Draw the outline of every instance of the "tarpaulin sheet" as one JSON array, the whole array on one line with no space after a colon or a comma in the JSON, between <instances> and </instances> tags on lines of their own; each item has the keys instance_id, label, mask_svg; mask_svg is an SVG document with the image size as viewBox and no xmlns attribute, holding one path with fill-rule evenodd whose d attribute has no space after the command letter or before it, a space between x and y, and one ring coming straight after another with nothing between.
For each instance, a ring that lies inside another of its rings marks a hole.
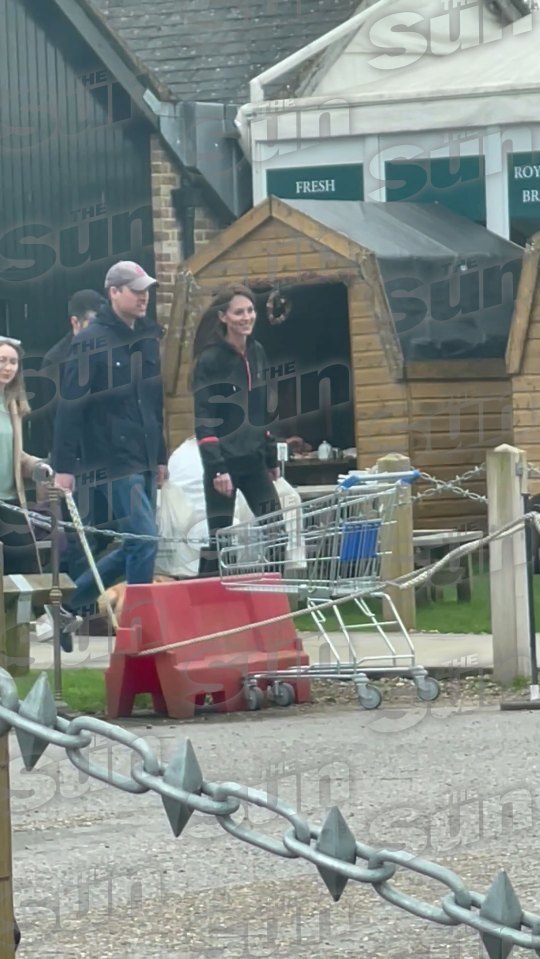
<instances>
[{"instance_id":1,"label":"tarpaulin sheet","mask_svg":"<svg viewBox=\"0 0 540 959\"><path fill-rule=\"evenodd\" d=\"M524 249L440 205L402 202L388 203L349 201L286 200L287 204L346 237L376 256L390 307L405 359L409 360L478 357L502 357L505 351L521 270Z\"/></svg>"}]
</instances>

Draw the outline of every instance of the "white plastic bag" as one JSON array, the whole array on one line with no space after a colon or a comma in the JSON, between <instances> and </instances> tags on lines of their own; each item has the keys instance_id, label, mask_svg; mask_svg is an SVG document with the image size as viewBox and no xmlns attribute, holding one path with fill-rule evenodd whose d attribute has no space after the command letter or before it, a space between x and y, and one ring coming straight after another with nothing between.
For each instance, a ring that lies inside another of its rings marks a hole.
<instances>
[{"instance_id":1,"label":"white plastic bag","mask_svg":"<svg viewBox=\"0 0 540 959\"><path fill-rule=\"evenodd\" d=\"M185 540L193 536L194 518L194 510L189 498L180 487L168 481L164 483L160 493L157 514L157 523L160 540L156 562L156 572L171 576L187 576L194 575L191 571L194 561L198 564L199 549Z\"/></svg>"},{"instance_id":2,"label":"white plastic bag","mask_svg":"<svg viewBox=\"0 0 540 959\"><path fill-rule=\"evenodd\" d=\"M285 527L287 532L287 546L285 556L286 570L291 571L295 569L306 569L306 555L305 544L302 527L302 513L301 498L297 491L281 476L274 484L283 511ZM242 493L237 490L234 523L253 523L255 518Z\"/></svg>"},{"instance_id":3,"label":"white plastic bag","mask_svg":"<svg viewBox=\"0 0 540 959\"><path fill-rule=\"evenodd\" d=\"M156 570L167 575L193 577L198 575L200 550L209 543L203 480L203 468L196 437L190 437L179 446L170 457L168 465L170 477L166 487L173 487L177 498L175 507L167 503L161 520L161 511L157 511L161 537L171 535L166 531L174 528L181 531L182 538L187 539L186 543L178 543L171 552L171 544L163 544L158 553ZM281 478L274 483L285 517L288 540L286 556L288 570L305 568L305 545L302 530L301 497L285 479ZM242 559L246 564L259 562L261 556L260 547L263 540L254 528L251 536L238 545L243 546ZM237 490L233 524L253 522L254 517L242 493ZM188 506L192 510L188 518Z\"/></svg>"}]
</instances>

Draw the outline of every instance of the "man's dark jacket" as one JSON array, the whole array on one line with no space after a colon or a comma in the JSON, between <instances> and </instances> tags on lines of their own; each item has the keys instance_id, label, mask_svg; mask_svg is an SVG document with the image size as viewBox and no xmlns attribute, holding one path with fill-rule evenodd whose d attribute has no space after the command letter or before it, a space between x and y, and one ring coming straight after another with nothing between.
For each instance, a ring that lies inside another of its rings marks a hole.
<instances>
[{"instance_id":1,"label":"man's dark jacket","mask_svg":"<svg viewBox=\"0 0 540 959\"><path fill-rule=\"evenodd\" d=\"M147 321L138 321L132 330L116 316L107 303L87 328L74 337L67 361L61 365L61 388L55 425L52 465L57 473L76 473L79 459L82 472L96 471L98 480L112 479L156 469L157 465L168 463L163 431L163 389L161 375L160 350L161 328Z\"/></svg>"},{"instance_id":2,"label":"man's dark jacket","mask_svg":"<svg viewBox=\"0 0 540 959\"><path fill-rule=\"evenodd\" d=\"M53 446L53 434L60 387L60 370L69 355L74 336L71 330L64 338L53 346L45 355L42 362L40 371L42 375L32 379L36 384L36 395L32 401L33 410L31 416L33 444L38 454L47 457L51 454ZM39 451L35 445L39 444Z\"/></svg>"}]
</instances>

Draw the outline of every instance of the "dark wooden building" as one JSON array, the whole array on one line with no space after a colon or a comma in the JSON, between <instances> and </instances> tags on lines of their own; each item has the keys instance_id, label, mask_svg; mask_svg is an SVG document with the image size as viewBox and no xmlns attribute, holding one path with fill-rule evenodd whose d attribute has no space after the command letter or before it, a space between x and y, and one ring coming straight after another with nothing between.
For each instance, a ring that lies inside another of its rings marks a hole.
<instances>
[{"instance_id":1,"label":"dark wooden building","mask_svg":"<svg viewBox=\"0 0 540 959\"><path fill-rule=\"evenodd\" d=\"M20 337L27 352L27 371L38 367L44 352L67 332L67 300L77 289L102 289L107 267L120 258L138 259L161 283L153 306L162 322L167 323L178 263L251 206L251 174L234 135L235 106L244 101L251 71L275 63L323 30L349 17L357 5L353 0L312 0L300 13L282 0L267 10L265 4L240 3L232 20L222 4L178 0L172 13L169 0L154 0L153 4L121 0L0 0L0 333ZM261 16L265 26L264 37L258 25Z\"/></svg>"},{"instance_id":2,"label":"dark wooden building","mask_svg":"<svg viewBox=\"0 0 540 959\"><path fill-rule=\"evenodd\" d=\"M357 5L353 0L314 0L302 7L302 15L285 0L271 4L240 2L233 12L221 4L178 0L172 13L169 0L155 0L151 5L131 0L0 0L0 333L19 337L26 347L28 372L37 367L44 352L67 331L67 302L72 292L87 288L102 289L107 267L120 258L138 259L161 283L153 306L163 323L168 321L177 264L251 206L251 174L235 138L234 121L237 105L245 100L251 72L276 62L322 31L349 17Z\"/></svg>"},{"instance_id":3,"label":"dark wooden building","mask_svg":"<svg viewBox=\"0 0 540 959\"><path fill-rule=\"evenodd\" d=\"M0 191L1 219L0 248L0 332L21 338L30 353L42 352L66 331L66 303L72 292L82 288L102 289L104 273L113 261L123 256L138 257L150 271L154 268L150 166L150 124L93 50L53 3L24 0L0 0L0 75L1 161Z\"/></svg>"}]
</instances>

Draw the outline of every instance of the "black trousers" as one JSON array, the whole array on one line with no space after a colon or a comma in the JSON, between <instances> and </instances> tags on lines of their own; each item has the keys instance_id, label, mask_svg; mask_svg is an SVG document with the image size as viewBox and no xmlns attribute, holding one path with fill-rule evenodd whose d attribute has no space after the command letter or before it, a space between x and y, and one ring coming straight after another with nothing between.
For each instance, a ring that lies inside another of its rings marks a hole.
<instances>
[{"instance_id":1,"label":"black trousers","mask_svg":"<svg viewBox=\"0 0 540 959\"><path fill-rule=\"evenodd\" d=\"M217 531L231 525L233 521L237 488L242 492L248 505L255 517L261 517L266 514L280 511L280 502L266 466L261 466L247 474L237 473L229 469L235 491L231 497L220 494L215 489L211 478L204 476L204 489L209 535L209 547L202 549L199 566L199 576L217 576L219 572L216 538Z\"/></svg>"},{"instance_id":2,"label":"black trousers","mask_svg":"<svg viewBox=\"0 0 540 959\"><path fill-rule=\"evenodd\" d=\"M35 541L25 518L24 514L10 510L0 503L0 541L3 547L3 553L4 575L19 574L39 574L40 570Z\"/></svg>"}]
</instances>

